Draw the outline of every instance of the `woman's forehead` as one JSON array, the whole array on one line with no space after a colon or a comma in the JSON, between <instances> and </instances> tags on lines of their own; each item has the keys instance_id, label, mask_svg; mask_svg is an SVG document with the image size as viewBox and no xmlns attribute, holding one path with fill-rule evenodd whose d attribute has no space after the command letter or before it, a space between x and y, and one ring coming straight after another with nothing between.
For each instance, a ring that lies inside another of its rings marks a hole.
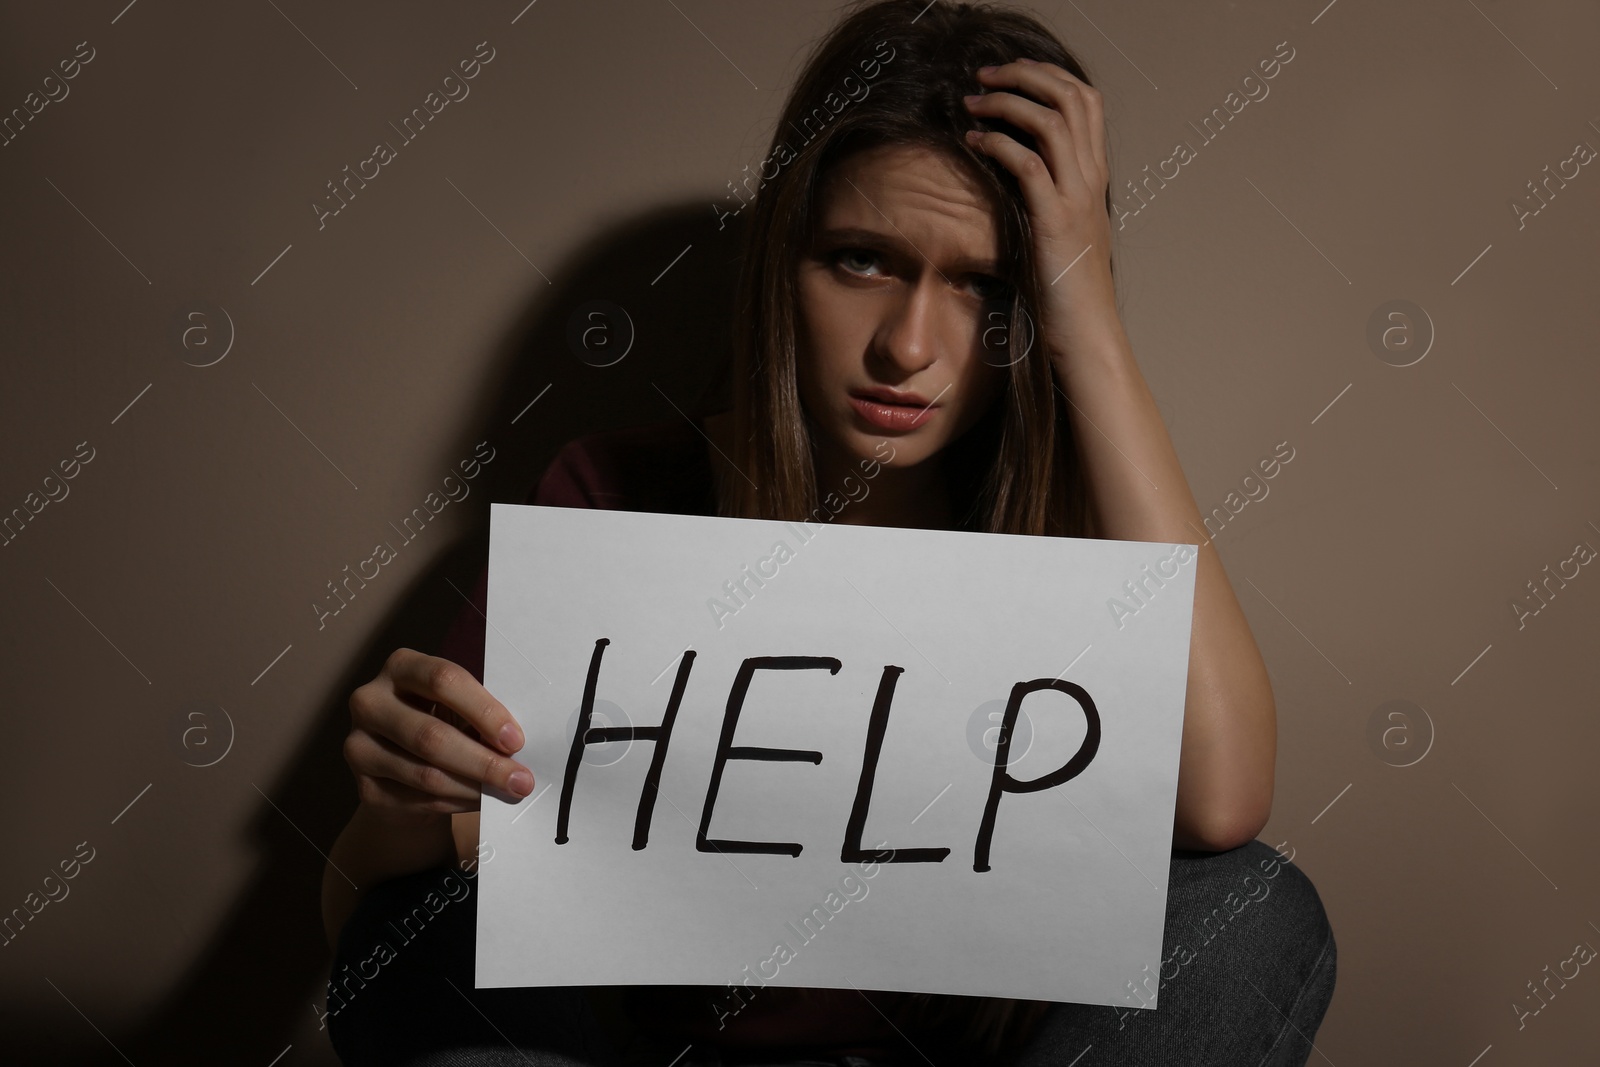
<instances>
[{"instance_id":1,"label":"woman's forehead","mask_svg":"<svg viewBox=\"0 0 1600 1067\"><path fill-rule=\"evenodd\" d=\"M929 257L955 256L967 259L966 269L993 271L999 251L995 211L984 190L954 161L929 147L896 145L864 150L835 165L824 179L819 198L815 240L852 239L891 250L906 244L939 246L921 249Z\"/></svg>"}]
</instances>

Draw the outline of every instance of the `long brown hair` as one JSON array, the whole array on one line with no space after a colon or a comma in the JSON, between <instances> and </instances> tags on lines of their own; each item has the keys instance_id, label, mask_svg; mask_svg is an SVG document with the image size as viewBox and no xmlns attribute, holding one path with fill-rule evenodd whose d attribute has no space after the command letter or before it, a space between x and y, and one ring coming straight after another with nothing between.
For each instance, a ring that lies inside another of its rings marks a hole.
<instances>
[{"instance_id":1,"label":"long brown hair","mask_svg":"<svg viewBox=\"0 0 1600 1067\"><path fill-rule=\"evenodd\" d=\"M1023 56L1055 64L1092 85L1082 64L1044 25L1028 14L987 3L928 3L924 0L852 0L833 29L815 45L782 111L742 233L742 265L735 300L730 374L736 453L732 458L742 473L718 497L723 515L790 520L826 516L816 482L813 432L800 403L797 381L797 266L815 228L821 183L831 167L859 150L880 145L926 146L961 164L996 206L1001 269L1012 290L1000 335L1016 351L1033 346L1027 356L1008 360L1007 384L990 410L940 457L962 528L1009 533L1093 536L1091 503L1071 430L1069 406L1055 383L1049 359L1034 341L1040 298L1030 222L1019 184L1004 166L965 143L968 129L998 129L1032 149L1033 137L1003 120L974 118L962 104L962 95L981 91L975 69Z\"/></svg>"},{"instance_id":2,"label":"long brown hair","mask_svg":"<svg viewBox=\"0 0 1600 1067\"><path fill-rule=\"evenodd\" d=\"M975 70L1025 57L1052 63L1093 84L1080 61L1044 25L1028 14L987 3L951 3L922 0L854 0L842 7L840 21L812 50L786 103L775 131L742 235L742 263L733 316L733 358L729 375L734 413L735 463L746 478L733 477L717 498L721 515L789 520L832 517L818 496L813 434L800 402L797 381L797 266L814 230L822 181L832 167L859 150L881 145L922 146L946 154L969 172L996 207L1001 269L1009 287L1003 335L1012 346L1034 346L1026 356L1007 356L1007 383L990 410L939 455L960 526L971 530L1038 535L1093 536L1093 518L1084 470L1072 436L1069 406L1055 383L1051 362L1033 340L1040 298L1031 228L1019 184L1005 167L965 143L968 129L998 129L1032 149L1033 137L1005 121L974 118L963 106L963 95L982 91ZM997 998L910 994L904 1019L925 1034L944 1033L977 1054L996 1056L1019 1046L1050 1004Z\"/></svg>"}]
</instances>

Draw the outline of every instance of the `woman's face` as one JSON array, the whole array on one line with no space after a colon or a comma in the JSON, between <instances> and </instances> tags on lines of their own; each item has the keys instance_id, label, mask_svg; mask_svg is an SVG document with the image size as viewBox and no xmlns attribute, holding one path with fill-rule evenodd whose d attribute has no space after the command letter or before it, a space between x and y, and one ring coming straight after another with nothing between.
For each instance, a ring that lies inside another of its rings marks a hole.
<instances>
[{"instance_id":1,"label":"woman's face","mask_svg":"<svg viewBox=\"0 0 1600 1067\"><path fill-rule=\"evenodd\" d=\"M885 437L894 443L894 467L914 466L937 454L981 417L1003 387L1008 372L982 344L984 331L1005 320L993 317L1007 288L995 273L998 245L992 210L979 191L948 157L924 147L884 146L858 152L835 165L822 181L816 237L799 264L798 384L801 401L824 445L847 460L868 458ZM877 405L862 398L871 391L886 391L912 403Z\"/></svg>"}]
</instances>

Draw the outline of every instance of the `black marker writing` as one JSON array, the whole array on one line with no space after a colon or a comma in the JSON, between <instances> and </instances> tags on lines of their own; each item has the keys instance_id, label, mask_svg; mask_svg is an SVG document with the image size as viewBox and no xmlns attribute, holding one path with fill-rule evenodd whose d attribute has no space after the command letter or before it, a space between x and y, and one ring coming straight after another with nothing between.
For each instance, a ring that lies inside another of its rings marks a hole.
<instances>
[{"instance_id":1,"label":"black marker writing","mask_svg":"<svg viewBox=\"0 0 1600 1067\"><path fill-rule=\"evenodd\" d=\"M572 793L584 747L590 743L639 740L655 742L655 748L641 793L632 847L635 851L645 849L662 768L670 741L671 733L696 653L692 649L684 652L662 722L659 726L641 726L590 728L601 656L610 639L600 637L596 642L585 684L580 714L567 762L559 808L556 843L563 844L568 841L567 831Z\"/></svg>"},{"instance_id":2,"label":"black marker writing","mask_svg":"<svg viewBox=\"0 0 1600 1067\"><path fill-rule=\"evenodd\" d=\"M863 850L861 842L870 804L875 775L897 679L904 670L900 666L885 665L870 717L861 774L847 827L845 840L841 852L841 861L848 863L871 859L875 862L940 862L949 855L951 848L912 848Z\"/></svg>"},{"instance_id":3,"label":"black marker writing","mask_svg":"<svg viewBox=\"0 0 1600 1067\"><path fill-rule=\"evenodd\" d=\"M758 842L708 839L707 831L726 762L730 759L765 761L805 761L820 765L822 753L814 751L743 746L734 747L731 742L746 695L755 671L759 669L788 670L826 668L830 674L837 674L842 665L838 658L795 656L791 657L748 657L741 664L730 692L714 760L710 782L696 839L697 851L773 854L799 856L802 844L790 842Z\"/></svg>"},{"instance_id":4,"label":"black marker writing","mask_svg":"<svg viewBox=\"0 0 1600 1067\"><path fill-rule=\"evenodd\" d=\"M973 871L989 872L989 855L1000 797L1004 793L1029 793L1056 787L1082 774L1098 752L1102 724L1094 702L1084 687L1055 678L1042 678L1013 684L1002 720L988 793L975 846ZM655 726L591 727L602 655L610 639L596 639L585 682L579 716L568 754L558 810L555 843L567 844L572 795L586 745L647 740L655 745L638 804L632 846L635 851L645 849L670 739L697 653L690 649L684 651L661 723ZM799 856L803 846L797 842L730 840L709 837L708 830L728 760L822 763L821 751L734 745L732 740L756 670L804 670L824 668L833 676L843 668L838 658L811 656L762 656L743 659L728 695L696 839L696 851ZM1077 752L1060 768L1030 780L1017 780L1008 770L1011 737L1026 695L1046 689L1058 690L1076 700L1086 719L1086 735ZM867 848L861 847L896 686L904 667L885 664L869 716L862 765L840 852L843 863L941 863L953 851L949 847Z\"/></svg>"},{"instance_id":5,"label":"black marker writing","mask_svg":"<svg viewBox=\"0 0 1600 1067\"><path fill-rule=\"evenodd\" d=\"M997 739L993 776L975 847L974 872L989 871L989 850L1001 792L1027 793L1055 787L1080 774L1092 760L1099 746L1101 730L1098 712L1087 691L1074 683L1052 678L1016 683L1012 689ZM1061 767L1036 779L1019 781L1006 771L1011 734L1023 699L1029 692L1055 688L1074 698L1081 706L1086 719L1086 736L1077 753Z\"/></svg>"}]
</instances>

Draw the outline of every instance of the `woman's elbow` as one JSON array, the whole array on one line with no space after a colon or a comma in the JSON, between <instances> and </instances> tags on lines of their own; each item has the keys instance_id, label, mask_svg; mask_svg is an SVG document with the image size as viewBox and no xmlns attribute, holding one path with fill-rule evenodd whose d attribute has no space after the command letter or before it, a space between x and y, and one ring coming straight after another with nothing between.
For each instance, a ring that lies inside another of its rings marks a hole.
<instances>
[{"instance_id":1,"label":"woman's elbow","mask_svg":"<svg viewBox=\"0 0 1600 1067\"><path fill-rule=\"evenodd\" d=\"M1276 734L1275 712L1269 693L1259 720L1264 727L1243 737L1229 747L1232 758L1225 763L1201 768L1204 773L1202 780L1183 794L1186 804L1179 804L1179 826L1184 829L1193 849L1220 852L1247 845L1263 831L1270 818L1275 788Z\"/></svg>"},{"instance_id":2,"label":"woman's elbow","mask_svg":"<svg viewBox=\"0 0 1600 1067\"><path fill-rule=\"evenodd\" d=\"M1248 844L1261 833L1270 817L1270 797L1209 811L1187 822L1181 821L1174 831L1174 844L1178 847L1197 851L1224 852Z\"/></svg>"}]
</instances>

